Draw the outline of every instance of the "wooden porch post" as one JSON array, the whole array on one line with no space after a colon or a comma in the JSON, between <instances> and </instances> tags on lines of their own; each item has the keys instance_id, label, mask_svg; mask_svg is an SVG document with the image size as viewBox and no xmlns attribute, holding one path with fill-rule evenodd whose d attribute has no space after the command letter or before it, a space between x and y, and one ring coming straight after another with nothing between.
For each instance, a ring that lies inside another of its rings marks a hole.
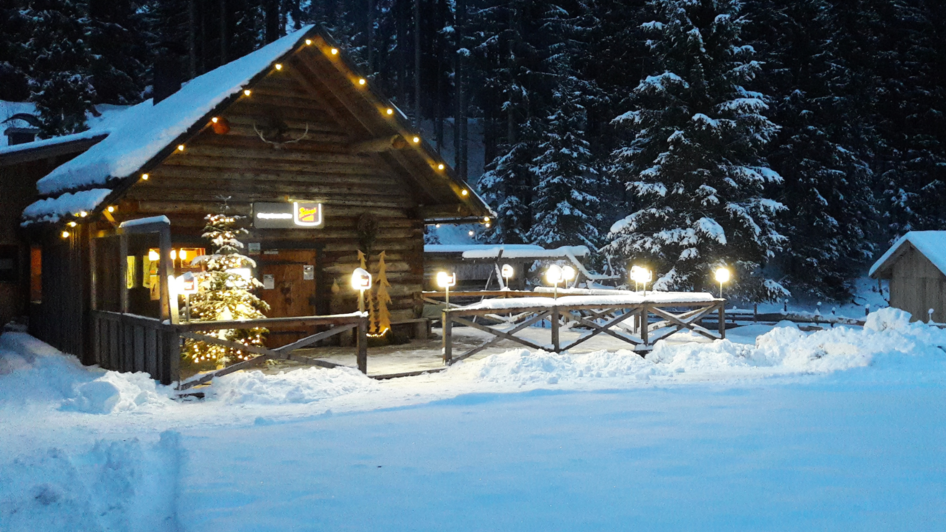
<instances>
[{"instance_id":1,"label":"wooden porch post","mask_svg":"<svg viewBox=\"0 0 946 532\"><path fill-rule=\"evenodd\" d=\"M718 311L719 333L722 340L726 338L725 309L725 301L719 303Z\"/></svg>"},{"instance_id":2,"label":"wooden porch post","mask_svg":"<svg viewBox=\"0 0 946 532\"><path fill-rule=\"evenodd\" d=\"M120 242L120 270L121 274L120 287L121 304L120 308L122 313L129 313L129 297L126 279L127 279L127 258L129 250L127 234L123 231L119 230L120 234L119 238ZM93 272L97 270L97 264L93 258L92 264ZM95 274L93 273L93 280Z\"/></svg>"},{"instance_id":3,"label":"wooden porch post","mask_svg":"<svg viewBox=\"0 0 946 532\"><path fill-rule=\"evenodd\" d=\"M179 320L177 293L175 282L174 269L172 260L170 256L172 244L169 225L159 229L159 246L160 250L159 273L161 281L160 292L162 319L169 320L171 324L177 324ZM123 292L127 294L127 289Z\"/></svg>"},{"instance_id":4,"label":"wooden porch post","mask_svg":"<svg viewBox=\"0 0 946 532\"><path fill-rule=\"evenodd\" d=\"M368 318L363 316L359 321L357 329L357 364L358 368L363 374L367 374L367 342Z\"/></svg>"},{"instance_id":5,"label":"wooden porch post","mask_svg":"<svg viewBox=\"0 0 946 532\"><path fill-rule=\"evenodd\" d=\"M452 323L448 312L444 311L442 314L443 340L443 346L442 350L443 354L443 361L445 365L450 365L452 361Z\"/></svg>"},{"instance_id":6,"label":"wooden porch post","mask_svg":"<svg viewBox=\"0 0 946 532\"><path fill-rule=\"evenodd\" d=\"M558 353L560 350L560 338L559 309L557 305L553 305L552 308L550 317L551 325L551 339L554 352Z\"/></svg>"},{"instance_id":7,"label":"wooden porch post","mask_svg":"<svg viewBox=\"0 0 946 532\"><path fill-rule=\"evenodd\" d=\"M640 310L640 336L644 345L646 346L649 345L649 337L648 322L648 310L646 304L642 304Z\"/></svg>"}]
</instances>

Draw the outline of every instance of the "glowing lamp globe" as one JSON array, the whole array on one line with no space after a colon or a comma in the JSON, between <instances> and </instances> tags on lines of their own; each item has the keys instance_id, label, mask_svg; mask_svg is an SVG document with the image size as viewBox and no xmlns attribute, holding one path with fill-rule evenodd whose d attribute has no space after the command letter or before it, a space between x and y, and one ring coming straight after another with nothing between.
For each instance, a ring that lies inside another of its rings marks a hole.
<instances>
[{"instance_id":1,"label":"glowing lamp globe","mask_svg":"<svg viewBox=\"0 0 946 532\"><path fill-rule=\"evenodd\" d=\"M571 265L567 265L562 268L563 280L567 282L570 282L576 278L577 272L574 267L570 266Z\"/></svg>"},{"instance_id":2,"label":"glowing lamp globe","mask_svg":"<svg viewBox=\"0 0 946 532\"><path fill-rule=\"evenodd\" d=\"M187 272L177 278L178 288L178 293L185 295L195 294L198 290L197 278L191 272Z\"/></svg>"},{"instance_id":3,"label":"glowing lamp globe","mask_svg":"<svg viewBox=\"0 0 946 532\"><path fill-rule=\"evenodd\" d=\"M651 271L645 268L638 266L632 266L630 273L630 277L633 282L641 284L646 284L652 282L653 275Z\"/></svg>"},{"instance_id":4,"label":"glowing lamp globe","mask_svg":"<svg viewBox=\"0 0 946 532\"><path fill-rule=\"evenodd\" d=\"M357 291L362 291L370 289L372 284L372 279L370 274L365 270L361 268L356 268L352 274L351 283L352 288Z\"/></svg>"},{"instance_id":5,"label":"glowing lamp globe","mask_svg":"<svg viewBox=\"0 0 946 532\"><path fill-rule=\"evenodd\" d=\"M559 284L563 281L564 277L564 273L561 267L553 264L548 269L546 272L546 281L550 284L555 285Z\"/></svg>"},{"instance_id":6,"label":"glowing lamp globe","mask_svg":"<svg viewBox=\"0 0 946 532\"><path fill-rule=\"evenodd\" d=\"M718 268L715 273L715 280L721 284L729 282L731 278L731 273L729 269L725 268Z\"/></svg>"},{"instance_id":7,"label":"glowing lamp globe","mask_svg":"<svg viewBox=\"0 0 946 532\"><path fill-rule=\"evenodd\" d=\"M456 286L456 274L443 271L437 273L436 278L437 285L442 288L448 288Z\"/></svg>"},{"instance_id":8,"label":"glowing lamp globe","mask_svg":"<svg viewBox=\"0 0 946 532\"><path fill-rule=\"evenodd\" d=\"M514 269L512 265L508 264L504 264L501 269L501 273L502 277L508 280L514 276Z\"/></svg>"}]
</instances>

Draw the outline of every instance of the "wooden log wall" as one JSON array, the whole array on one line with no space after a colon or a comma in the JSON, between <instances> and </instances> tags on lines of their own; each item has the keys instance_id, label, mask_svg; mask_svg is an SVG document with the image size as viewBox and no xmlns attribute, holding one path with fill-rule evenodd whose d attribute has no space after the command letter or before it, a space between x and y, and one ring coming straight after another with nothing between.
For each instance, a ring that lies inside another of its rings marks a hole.
<instances>
[{"instance_id":1,"label":"wooden log wall","mask_svg":"<svg viewBox=\"0 0 946 532\"><path fill-rule=\"evenodd\" d=\"M227 134L215 134L211 126L149 173L151 178L137 182L117 207L116 220L162 215L170 218L176 246L183 237L196 244L205 224L204 215L219 211L221 199L226 197L232 213L251 217L253 202L286 202L291 199L322 202L325 223L322 229L274 229L252 230L247 242L260 242L263 249L319 247L318 266L323 281L321 306L333 313L351 312L356 309L356 294L350 287L350 274L358 265L358 219L365 214L375 215L380 227L372 249L371 265L376 265L378 252L385 251L394 322L419 315L423 305L417 297L423 281L423 221L417 214L417 205L424 199L401 167L393 166L377 153L352 153L349 145L371 134L352 121L344 121L345 110L329 107L313 83L307 88L285 72L274 72L253 89L252 96L240 99L221 115L231 126ZM270 134L273 123L284 124L283 140L303 139L280 147L262 141L255 128Z\"/></svg>"},{"instance_id":2,"label":"wooden log wall","mask_svg":"<svg viewBox=\"0 0 946 532\"><path fill-rule=\"evenodd\" d=\"M941 323L946 322L946 276L928 259L921 253L911 247L893 264L893 272L890 284L890 302L891 306L910 312L913 320L926 322L929 318L928 309L934 309L932 318L934 322Z\"/></svg>"}]
</instances>

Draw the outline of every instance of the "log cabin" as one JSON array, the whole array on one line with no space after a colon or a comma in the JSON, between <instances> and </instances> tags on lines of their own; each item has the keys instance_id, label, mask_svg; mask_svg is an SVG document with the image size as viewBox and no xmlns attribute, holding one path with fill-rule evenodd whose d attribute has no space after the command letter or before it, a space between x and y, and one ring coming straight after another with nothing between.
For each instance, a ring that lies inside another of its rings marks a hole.
<instances>
[{"instance_id":1,"label":"log cabin","mask_svg":"<svg viewBox=\"0 0 946 532\"><path fill-rule=\"evenodd\" d=\"M249 232L246 251L258 264L252 273L264 283L259 295L272 306L268 317L320 315L355 311L356 297L348 278L359 265L359 251L367 252L371 269L376 269L378 253L385 252L393 323L421 316L422 309L424 224L486 222L492 214L483 201L462 181L410 124L406 116L348 64L332 39L314 27L307 27L199 77L160 101L150 100L128 109L86 148L36 180L37 197L22 212L21 223L34 250L30 333L87 363L107 364L108 358L95 353L93 317L99 310L162 318L156 291L157 236L133 234L120 247L117 236L121 222L165 216L170 221L172 257L175 276L193 269L189 260L210 248L202 236L206 215L222 211L245 218ZM291 341L296 331L274 331L277 345ZM128 301L120 301L121 283L126 283ZM11 171L22 171L22 165L10 165Z\"/></svg>"},{"instance_id":2,"label":"log cabin","mask_svg":"<svg viewBox=\"0 0 946 532\"><path fill-rule=\"evenodd\" d=\"M912 231L900 238L870 269L871 278L889 281L890 306L910 313L913 321L926 321L931 320L937 323L946 323L946 231Z\"/></svg>"}]
</instances>

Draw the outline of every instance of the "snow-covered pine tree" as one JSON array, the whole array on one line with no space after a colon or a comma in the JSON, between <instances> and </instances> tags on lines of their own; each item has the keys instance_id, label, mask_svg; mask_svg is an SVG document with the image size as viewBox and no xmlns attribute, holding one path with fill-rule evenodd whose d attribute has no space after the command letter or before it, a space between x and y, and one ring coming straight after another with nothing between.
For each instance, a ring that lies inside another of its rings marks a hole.
<instances>
[{"instance_id":1,"label":"snow-covered pine tree","mask_svg":"<svg viewBox=\"0 0 946 532\"><path fill-rule=\"evenodd\" d=\"M789 3L755 0L747 3L754 45L766 66L762 81L774 107L773 119L781 126L778 138L768 145L767 161L784 179L776 195L789 208L784 214L788 242L777 261L786 278L784 282L796 295L803 292L818 298L843 299L850 296L850 281L858 276L874 250L872 239L876 232L876 213L872 191L872 175L868 163L857 155L858 148L849 144L861 119L847 93L854 78L844 58L840 57L835 38L836 28L833 7L825 0L795 0Z\"/></svg>"},{"instance_id":2,"label":"snow-covered pine tree","mask_svg":"<svg viewBox=\"0 0 946 532\"><path fill-rule=\"evenodd\" d=\"M203 264L205 270L198 275L198 293L190 297L191 313L194 321L224 321L240 319L258 319L265 318L264 312L269 310L269 305L257 297L252 290L263 285L251 276L245 276L234 270L255 267L255 261L242 254L243 244L238 238L248 232L237 225L243 217L228 214L225 206L223 212L206 215L207 224L202 236L210 242L213 253L195 258L193 264ZM182 356L194 364L212 364L217 367L248 358L249 354L236 350L199 341L187 340ZM218 338L255 346L263 346L268 330L264 328L222 330L217 332Z\"/></svg>"},{"instance_id":3,"label":"snow-covered pine tree","mask_svg":"<svg viewBox=\"0 0 946 532\"><path fill-rule=\"evenodd\" d=\"M31 38L26 50L31 65L30 76L31 101L35 103L42 121L41 136L46 137L75 133L86 129L86 111L92 111L95 94L89 71L93 57L85 37L83 6L76 0L32 0L22 12L27 21L27 25Z\"/></svg>"},{"instance_id":4,"label":"snow-covered pine tree","mask_svg":"<svg viewBox=\"0 0 946 532\"><path fill-rule=\"evenodd\" d=\"M137 11L136 3L130 0L88 0L88 17L85 31L92 57L89 70L92 85L96 93L96 103L133 104L140 102L146 83L146 72L153 61L145 30L144 19Z\"/></svg>"},{"instance_id":5,"label":"snow-covered pine tree","mask_svg":"<svg viewBox=\"0 0 946 532\"><path fill-rule=\"evenodd\" d=\"M531 169L537 180L533 210L533 222L528 237L529 242L548 247L567 245L585 245L594 250L600 245L598 228L600 204L597 194L599 190L599 168L586 138L587 122L587 110L583 104L587 99L586 83L577 78L566 50L549 59L553 65L550 71L558 78L552 101L552 113L546 120L546 126L537 147L539 153Z\"/></svg>"},{"instance_id":6,"label":"snow-covered pine tree","mask_svg":"<svg viewBox=\"0 0 946 532\"><path fill-rule=\"evenodd\" d=\"M946 79L943 75L946 64L944 57L946 34L941 3L910 0L888 0L885 5L877 9L884 31L878 43L878 56L884 58L876 63L879 85L875 122L882 142L878 147L874 163L879 177L887 219L889 240L893 240L910 230L946 229Z\"/></svg>"},{"instance_id":7,"label":"snow-covered pine tree","mask_svg":"<svg viewBox=\"0 0 946 532\"><path fill-rule=\"evenodd\" d=\"M23 15L23 9L20 1L0 3L0 100L15 101L25 101L29 96L29 80L28 76L29 64L26 51L30 38L26 19Z\"/></svg>"},{"instance_id":8,"label":"snow-covered pine tree","mask_svg":"<svg viewBox=\"0 0 946 532\"><path fill-rule=\"evenodd\" d=\"M781 177L768 167L760 152L779 129L763 115L768 109L763 95L746 88L761 68L752 58L753 50L740 41L740 31L746 20L740 17L740 3L735 0L650 0L657 19L644 25L652 37L650 44L656 63L655 75L649 76L634 89L632 109L614 120L633 132L633 140L613 153L613 171L636 197L637 210L612 226L606 252L614 265L640 261L656 269L658 289L697 290L713 286L712 271L719 263L737 267L736 289L745 296L763 300L785 295L783 286L762 278L760 269L785 239L777 230L775 217L785 206L765 196L764 187L781 182Z\"/></svg>"}]
</instances>

